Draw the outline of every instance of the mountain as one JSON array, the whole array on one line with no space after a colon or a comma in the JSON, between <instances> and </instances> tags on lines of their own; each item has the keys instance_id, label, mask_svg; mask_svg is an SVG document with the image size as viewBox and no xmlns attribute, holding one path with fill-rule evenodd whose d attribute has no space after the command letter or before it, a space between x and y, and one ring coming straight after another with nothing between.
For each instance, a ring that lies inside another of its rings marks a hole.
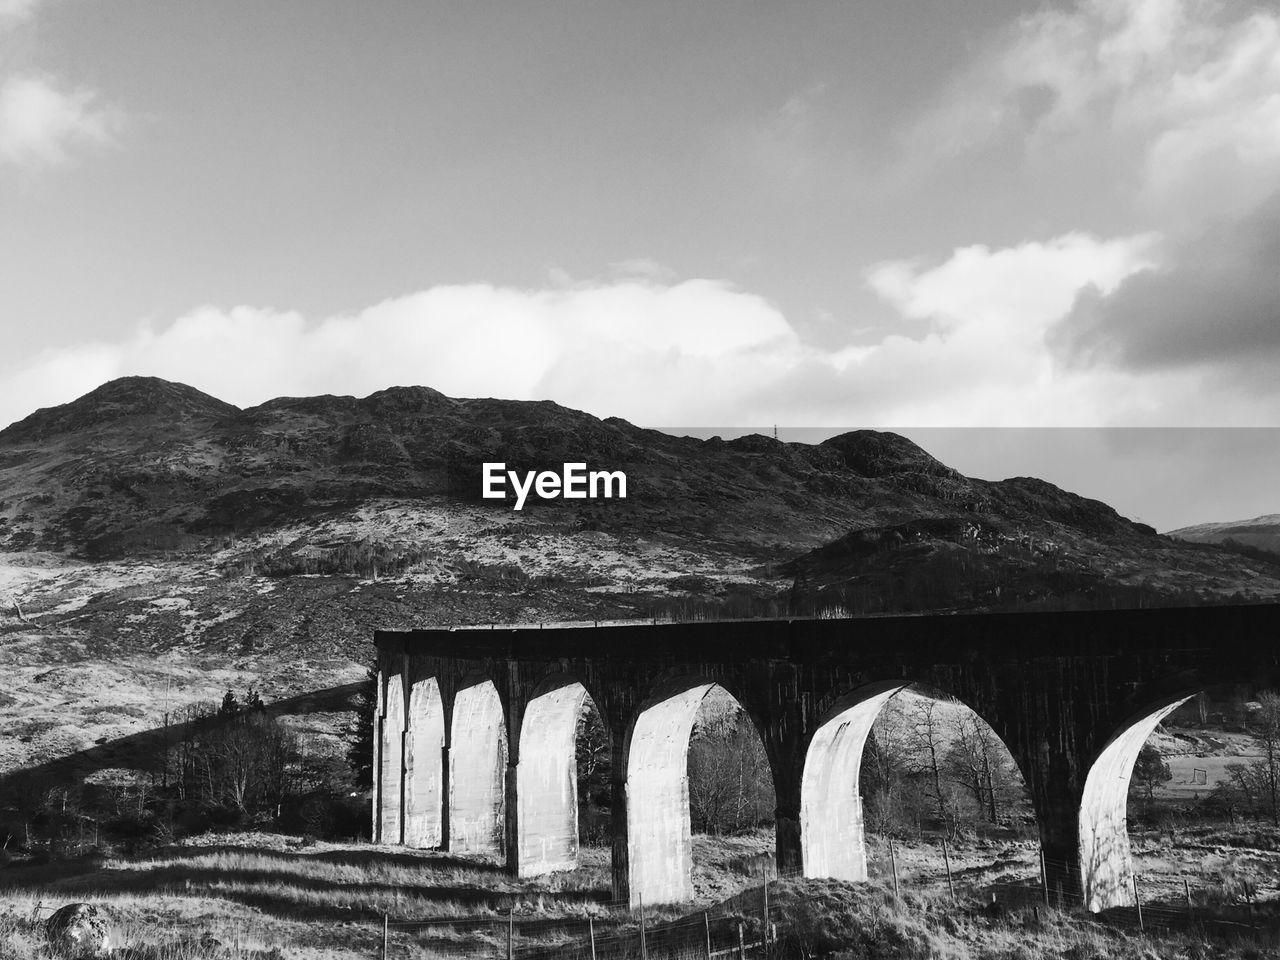
<instances>
[{"instance_id":1,"label":"mountain","mask_svg":"<svg viewBox=\"0 0 1280 960\"><path fill-rule=\"evenodd\" d=\"M1246 520L1200 524L1169 531L1168 536L1182 540L1203 543L1222 543L1229 540L1248 546L1280 554L1280 514L1269 514Z\"/></svg>"},{"instance_id":2,"label":"mountain","mask_svg":"<svg viewBox=\"0 0 1280 960\"><path fill-rule=\"evenodd\" d=\"M148 377L127 377L111 381L70 403L51 408L42 408L0 433L6 443L37 443L54 437L109 427L123 422L161 424L212 421L239 413L238 408L185 385Z\"/></svg>"},{"instance_id":3,"label":"mountain","mask_svg":"<svg viewBox=\"0 0 1280 960\"><path fill-rule=\"evenodd\" d=\"M311 704L295 722L336 752L350 688L364 676L375 628L645 617L809 614L836 609L855 614L1203 602L1280 596L1280 567L1266 559L1164 537L1108 507L1031 477L990 482L966 477L899 435L859 429L810 446L753 435L730 440L677 437L543 402L451 398L425 387L395 387L364 397L281 398L242 410L182 384L137 377L113 381L66 405L44 409L0 431L0 665L9 681L0 693L0 771L58 757L96 768L133 765L145 735L184 707L254 685L269 703ZM493 460L514 470L555 469L567 461L627 473L626 500L530 500L523 509L480 497L481 464Z\"/></svg>"}]
</instances>

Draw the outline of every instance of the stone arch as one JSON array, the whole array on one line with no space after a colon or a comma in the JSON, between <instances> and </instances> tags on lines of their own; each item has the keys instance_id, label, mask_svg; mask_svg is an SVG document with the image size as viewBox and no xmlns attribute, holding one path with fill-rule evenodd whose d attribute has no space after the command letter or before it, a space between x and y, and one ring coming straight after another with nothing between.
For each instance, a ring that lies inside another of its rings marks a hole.
<instances>
[{"instance_id":1,"label":"stone arch","mask_svg":"<svg viewBox=\"0 0 1280 960\"><path fill-rule=\"evenodd\" d=\"M888 701L906 687L900 680L864 686L838 701L814 734L806 751L801 784L801 857L804 876L863 882L868 877L862 806L859 784L863 751L873 724Z\"/></svg>"},{"instance_id":2,"label":"stone arch","mask_svg":"<svg viewBox=\"0 0 1280 960\"><path fill-rule=\"evenodd\" d=\"M518 847L517 875L529 876L573 868L577 865L579 839L576 748L579 720L585 703L589 700L598 707L583 683L569 675L557 674L549 677L536 687L524 710L521 725L516 778Z\"/></svg>"},{"instance_id":3,"label":"stone arch","mask_svg":"<svg viewBox=\"0 0 1280 960\"><path fill-rule=\"evenodd\" d=\"M666 682L640 708L628 734L625 748L628 887L631 905L683 902L692 899L692 844L687 761L692 728L700 704L714 686L725 686L710 677L690 677ZM741 707L744 702L731 691L725 689Z\"/></svg>"},{"instance_id":4,"label":"stone arch","mask_svg":"<svg viewBox=\"0 0 1280 960\"><path fill-rule=\"evenodd\" d=\"M445 801L444 792L445 785L444 768L445 722L443 703L437 678L427 677L414 682L410 690L404 764L405 793L404 812L404 841L406 845L419 848L433 848L442 846L444 834Z\"/></svg>"},{"instance_id":5,"label":"stone arch","mask_svg":"<svg viewBox=\"0 0 1280 960\"><path fill-rule=\"evenodd\" d=\"M508 744L503 703L495 685L491 680L477 677L460 685L454 699L450 735L450 764L448 810L450 851L463 853L503 854L505 845L505 782L508 759Z\"/></svg>"},{"instance_id":6,"label":"stone arch","mask_svg":"<svg viewBox=\"0 0 1280 960\"><path fill-rule=\"evenodd\" d=\"M1089 767L1079 808L1078 835L1081 882L1085 904L1092 912L1133 904L1132 876L1133 870L1127 819L1127 795L1134 764L1143 745L1161 721L1193 696L1197 690L1184 690L1158 700L1123 720Z\"/></svg>"},{"instance_id":7,"label":"stone arch","mask_svg":"<svg viewBox=\"0 0 1280 960\"><path fill-rule=\"evenodd\" d=\"M969 713L990 731L1025 787L1031 782L1022 758L1011 746L1005 729L990 720L964 696L928 679L900 678L864 684L837 700L810 739L805 754L800 797L800 861L804 876L859 882L869 878L861 790L861 772L867 740L877 719L892 699L907 690Z\"/></svg>"},{"instance_id":8,"label":"stone arch","mask_svg":"<svg viewBox=\"0 0 1280 960\"><path fill-rule=\"evenodd\" d=\"M405 725L406 721L403 676L397 672L387 677L382 700L382 709L378 724L379 774L377 840L383 843L398 844L403 842L404 758Z\"/></svg>"}]
</instances>

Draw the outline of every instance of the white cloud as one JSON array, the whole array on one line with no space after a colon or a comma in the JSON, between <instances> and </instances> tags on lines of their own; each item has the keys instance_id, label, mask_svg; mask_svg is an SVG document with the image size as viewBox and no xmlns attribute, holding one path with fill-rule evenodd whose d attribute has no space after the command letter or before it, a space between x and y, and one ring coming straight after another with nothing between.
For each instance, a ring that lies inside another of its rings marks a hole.
<instances>
[{"instance_id":1,"label":"white cloud","mask_svg":"<svg viewBox=\"0 0 1280 960\"><path fill-rule=\"evenodd\" d=\"M902 260L878 264L867 271L868 285L905 317L930 322L924 337L889 336L845 365L842 376L859 403L871 407L873 418L920 426L987 425L1046 425L1178 422L1189 413L1182 408L1176 376L1139 377L1115 371L1098 371L1061 366L1046 337L1086 289L1109 294L1126 278L1155 266L1157 238L1148 234L1105 240L1074 232L1046 242L1031 242L995 251L979 245L956 249L946 261L928 270Z\"/></svg>"},{"instance_id":2,"label":"white cloud","mask_svg":"<svg viewBox=\"0 0 1280 960\"><path fill-rule=\"evenodd\" d=\"M1065 314L1079 291L1089 284L1109 293L1128 275L1155 265L1154 251L1158 238L1150 234L1102 242L1085 233L1070 233L1045 243L1033 242L993 251L980 244L955 250L948 262L920 273L909 262L891 261L871 267L867 279L874 290L909 318L933 318L942 329L952 332L981 328L1010 340L1022 341L1042 336L1047 323Z\"/></svg>"},{"instance_id":3,"label":"white cloud","mask_svg":"<svg viewBox=\"0 0 1280 960\"><path fill-rule=\"evenodd\" d=\"M150 374L183 381L243 406L276 396L327 393L365 394L395 384L426 384L453 395L553 400L602 414L678 422L695 408L701 416L733 418L745 387L757 379L776 379L787 361L803 348L781 314L763 299L708 280L691 280L669 286L630 280L606 285L530 291L481 285L443 286L374 305L355 315L309 321L298 314L247 307L197 309L161 329L141 326L127 341L47 353L5 374L0 420L18 419L36 406L66 401L117 375Z\"/></svg>"},{"instance_id":4,"label":"white cloud","mask_svg":"<svg viewBox=\"0 0 1280 960\"><path fill-rule=\"evenodd\" d=\"M1153 212L1192 222L1210 213L1241 212L1280 185L1280 11L1241 12L1219 0L1083 0L1070 10L1046 7L1017 21L949 89L943 101L915 132L914 146L954 154L1001 135L1023 136L1029 154L1038 158L1095 156Z\"/></svg>"},{"instance_id":5,"label":"white cloud","mask_svg":"<svg viewBox=\"0 0 1280 960\"><path fill-rule=\"evenodd\" d=\"M1208 394L1194 372L1161 370L1133 372L1060 366L1045 337L1083 289L1107 291L1152 263L1152 237L1142 236L1105 240L1073 234L1005 249L963 248L932 269L901 263L882 263L868 272L868 283L906 316L923 319L929 328L922 336L888 335L879 343L832 352L804 344L778 309L760 297L708 279L666 284L631 280L559 289L523 290L478 284L439 287L374 305L353 315L310 320L296 313L241 307L225 310L204 306L163 327L142 326L125 340L45 353L5 371L0 392L0 423L21 418L37 406L65 402L113 377L137 373L179 380L245 407L279 395L365 394L393 385L427 384L453 396L549 399L602 416L620 416L645 425L726 427L777 423L819 426L1110 425L1273 423L1280 417L1279 398L1237 397L1223 386Z\"/></svg>"},{"instance_id":6,"label":"white cloud","mask_svg":"<svg viewBox=\"0 0 1280 960\"><path fill-rule=\"evenodd\" d=\"M117 111L99 104L97 95L88 89L64 89L48 78L32 76L11 76L0 83L0 161L28 167L48 166L64 162L73 148L110 142L119 118Z\"/></svg>"}]
</instances>

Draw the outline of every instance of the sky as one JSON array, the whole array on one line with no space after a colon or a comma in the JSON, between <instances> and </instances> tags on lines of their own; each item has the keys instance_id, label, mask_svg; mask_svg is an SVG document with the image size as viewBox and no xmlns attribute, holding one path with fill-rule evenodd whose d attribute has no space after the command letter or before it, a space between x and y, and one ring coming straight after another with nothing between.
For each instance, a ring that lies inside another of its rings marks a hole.
<instances>
[{"instance_id":1,"label":"sky","mask_svg":"<svg viewBox=\"0 0 1280 960\"><path fill-rule=\"evenodd\" d=\"M280 395L365 394L395 384L426 384L451 395L543 399L648 426L784 425L820 428L1151 428L1167 452L1141 467L1157 524L1176 512L1160 478L1194 471L1199 449L1172 428L1217 429L1246 461L1280 418L1280 8L1241 0L1162 0L830 2L548 0L539 3L289 0L187 4L81 0L0 0L0 424L75 397L114 377L139 373L185 382L243 407ZM1280 498L1240 489L1234 517L1280 511ZM1099 444L1089 448L1099 475L1140 469ZM1176 495L1185 513L1221 494L1221 480ZM1080 454L1061 453L1040 475L1071 476Z\"/></svg>"}]
</instances>

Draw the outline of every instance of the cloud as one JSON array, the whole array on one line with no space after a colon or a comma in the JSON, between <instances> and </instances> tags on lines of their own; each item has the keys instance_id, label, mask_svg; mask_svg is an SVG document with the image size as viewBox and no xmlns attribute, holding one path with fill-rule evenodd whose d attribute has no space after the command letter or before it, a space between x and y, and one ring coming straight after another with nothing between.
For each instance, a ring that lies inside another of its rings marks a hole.
<instances>
[{"instance_id":1,"label":"cloud","mask_svg":"<svg viewBox=\"0 0 1280 960\"><path fill-rule=\"evenodd\" d=\"M14 53L24 49L19 39L29 30L45 0L0 0L0 68L0 129L0 166L37 170L64 164L79 150L113 143L125 117L119 107L104 102L97 91L81 85L72 85L56 77L37 71L15 69L14 62L27 58Z\"/></svg>"},{"instance_id":2,"label":"cloud","mask_svg":"<svg viewBox=\"0 0 1280 960\"><path fill-rule=\"evenodd\" d=\"M669 283L677 280L678 275L675 270L650 258L630 258L609 264L611 275L620 280L634 279L659 283Z\"/></svg>"},{"instance_id":3,"label":"cloud","mask_svg":"<svg viewBox=\"0 0 1280 960\"><path fill-rule=\"evenodd\" d=\"M791 201L813 189L813 178L822 147L821 134L826 127L829 86L825 81L814 81L792 93L785 101L734 127L727 149L732 151L736 163L744 163L756 190L763 190Z\"/></svg>"},{"instance_id":4,"label":"cloud","mask_svg":"<svg viewBox=\"0 0 1280 960\"><path fill-rule=\"evenodd\" d=\"M1014 149L1048 205L1071 199L1056 215L1098 216L1148 232L1140 266L1106 281L1082 284L1047 326L1009 328L1024 339L1009 355L1054 371L1055 383L1089 386L1075 402L1064 392L1063 403L1105 401L1113 412L1132 408L1132 418L1191 417L1180 422L1266 423L1274 410L1273 366L1280 353L1280 293L1274 265L1280 261L1280 10L1210 0L1081 0L1070 7L1046 6L1013 22L957 77L934 110L914 131L913 145L937 162L981 150ZM956 310L969 317L966 336L976 331L967 299L986 295L981 288L917 275L898 266L873 277L879 292L909 316L931 315L940 326ZM1103 269L1103 262L1081 259L1089 243L1073 252L1059 243L1056 249L1023 245L1000 254L1019 262L1050 256L1063 270ZM1195 409L1179 391L1203 391L1214 413ZM992 261L991 251L974 246L968 256ZM965 268L960 250L948 270ZM894 284L909 284L909 300Z\"/></svg>"},{"instance_id":5,"label":"cloud","mask_svg":"<svg viewBox=\"0 0 1280 960\"><path fill-rule=\"evenodd\" d=\"M1275 423L1280 416L1280 397L1235 396L1229 388L1206 394L1200 373L1182 370L1135 371L1064 364L1045 339L1084 290L1111 294L1154 269L1158 254L1155 238L1145 235L1107 239L1071 234L1001 249L959 248L938 265L884 262L867 271L867 282L921 334L892 333L877 343L832 351L805 343L773 303L723 282L701 279L673 282L627 279L532 290L476 284L437 287L377 304L356 313L319 319L248 306L196 309L165 325L144 324L121 341L47 352L0 372L0 422L18 419L38 406L65 402L114 377L137 373L182 381L245 407L279 395L365 394L391 385L424 384L453 395L552 400L602 416L619 416L649 426L909 426Z\"/></svg>"},{"instance_id":6,"label":"cloud","mask_svg":"<svg viewBox=\"0 0 1280 960\"><path fill-rule=\"evenodd\" d=\"M99 104L97 95L89 89L64 89L49 78L33 76L11 76L0 83L0 161L31 168L65 163L74 147L109 144L120 118L117 110Z\"/></svg>"},{"instance_id":7,"label":"cloud","mask_svg":"<svg viewBox=\"0 0 1280 960\"><path fill-rule=\"evenodd\" d=\"M33 15L41 0L0 0L0 29L29 20Z\"/></svg>"},{"instance_id":8,"label":"cloud","mask_svg":"<svg viewBox=\"0 0 1280 960\"><path fill-rule=\"evenodd\" d=\"M1068 317L1055 329L1052 339L1057 348L1078 363L1105 363L1135 369L1190 367L1221 367L1274 379L1275 364L1280 358L1280 193L1276 194L1270 201L1241 219L1221 222L1171 252L1172 260L1161 268L1129 277L1114 290L1083 295Z\"/></svg>"},{"instance_id":9,"label":"cloud","mask_svg":"<svg viewBox=\"0 0 1280 960\"><path fill-rule=\"evenodd\" d=\"M890 335L877 345L850 352L837 366L846 401L874 419L921 426L1114 424L1177 420L1187 415L1177 401L1180 387L1159 376L1143 379L1120 372L1071 368L1059 363L1045 338L1085 290L1114 291L1127 278L1152 268L1157 261L1158 238L1148 233L1108 240L1074 232L1044 242L1034 241L995 250L980 245L958 248L941 264L928 268L904 260L873 265L865 276L870 287L904 317L929 323L924 336ZM813 368L787 382L787 390L817 393L833 390Z\"/></svg>"},{"instance_id":10,"label":"cloud","mask_svg":"<svg viewBox=\"0 0 1280 960\"><path fill-rule=\"evenodd\" d=\"M46 353L5 373L0 420L20 418L36 406L67 401L109 378L129 374L150 374L183 381L243 406L276 396L327 393L365 394L395 384L426 384L453 395L555 400L605 415L623 415L654 422L683 420L691 408L712 420L734 418L744 388L753 381L777 379L783 365L803 348L781 314L762 298L713 281L693 280L667 285L633 280L565 289L521 290L484 285L442 286L377 304L355 314L310 321L299 314L249 307L196 309L162 328L142 325L127 340Z\"/></svg>"},{"instance_id":11,"label":"cloud","mask_svg":"<svg viewBox=\"0 0 1280 960\"><path fill-rule=\"evenodd\" d=\"M921 272L909 261L882 262L868 269L867 279L872 289L910 318L932 318L940 329L953 333L981 328L1003 338L1021 341L1042 337L1047 322L1065 314L1079 291L1089 285L1108 292L1133 273L1153 266L1158 237L1151 233L1104 242L1084 233L1070 233L1046 242L1031 242L994 251L982 245L959 248L940 266Z\"/></svg>"},{"instance_id":12,"label":"cloud","mask_svg":"<svg viewBox=\"0 0 1280 960\"><path fill-rule=\"evenodd\" d=\"M1280 13L1270 9L1249 12L1217 0L1083 0L1070 9L1047 7L1017 20L953 82L937 107L914 129L913 147L952 156L1003 137L1021 141L1028 156L1046 164L1067 158L1074 168L1097 163L1151 211L1192 221L1208 212L1245 210L1280 185Z\"/></svg>"}]
</instances>

